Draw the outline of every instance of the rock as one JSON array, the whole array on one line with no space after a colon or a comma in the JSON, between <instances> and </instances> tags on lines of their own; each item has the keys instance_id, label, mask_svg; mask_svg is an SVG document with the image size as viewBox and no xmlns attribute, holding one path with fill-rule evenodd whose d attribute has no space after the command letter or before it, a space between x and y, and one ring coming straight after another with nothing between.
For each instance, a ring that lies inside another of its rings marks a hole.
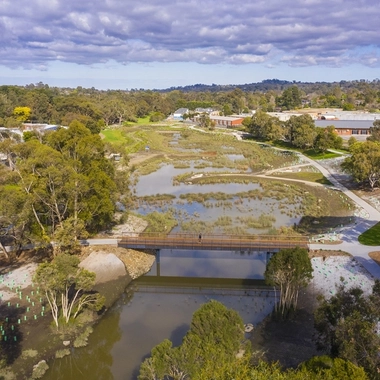
<instances>
[{"instance_id":1,"label":"rock","mask_svg":"<svg viewBox=\"0 0 380 380\"><path fill-rule=\"evenodd\" d=\"M149 271L155 261L155 256L156 255L132 250L121 249L123 250L118 253L118 257L123 261L128 272L132 279L135 279L143 275Z\"/></svg>"},{"instance_id":2,"label":"rock","mask_svg":"<svg viewBox=\"0 0 380 380\"><path fill-rule=\"evenodd\" d=\"M96 284L104 283L110 281L118 279L119 277L123 277L127 275L127 272L124 263L115 255L111 253L99 252L92 252L89 256L80 263L80 267L95 273L96 275Z\"/></svg>"},{"instance_id":3,"label":"rock","mask_svg":"<svg viewBox=\"0 0 380 380\"><path fill-rule=\"evenodd\" d=\"M63 345L65 346L69 346L70 345L70 341L63 341Z\"/></svg>"}]
</instances>

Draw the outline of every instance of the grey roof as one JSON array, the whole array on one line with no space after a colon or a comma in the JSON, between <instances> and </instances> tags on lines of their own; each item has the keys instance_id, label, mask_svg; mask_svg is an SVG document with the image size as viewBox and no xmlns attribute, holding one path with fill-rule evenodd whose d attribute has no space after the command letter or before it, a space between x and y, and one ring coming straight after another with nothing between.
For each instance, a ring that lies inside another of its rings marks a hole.
<instances>
[{"instance_id":1,"label":"grey roof","mask_svg":"<svg viewBox=\"0 0 380 380\"><path fill-rule=\"evenodd\" d=\"M177 110L173 113L176 114L182 114L182 115L188 112L189 110L186 108L181 108Z\"/></svg>"},{"instance_id":2,"label":"grey roof","mask_svg":"<svg viewBox=\"0 0 380 380\"><path fill-rule=\"evenodd\" d=\"M325 127L333 125L335 128L360 129L368 129L373 126L373 120L316 120L314 124L318 127Z\"/></svg>"}]
</instances>

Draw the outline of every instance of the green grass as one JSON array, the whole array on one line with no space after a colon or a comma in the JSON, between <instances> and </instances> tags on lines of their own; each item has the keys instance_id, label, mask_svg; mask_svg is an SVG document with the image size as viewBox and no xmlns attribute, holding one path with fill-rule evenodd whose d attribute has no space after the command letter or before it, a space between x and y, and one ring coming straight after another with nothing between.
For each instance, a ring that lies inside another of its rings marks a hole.
<instances>
[{"instance_id":1,"label":"green grass","mask_svg":"<svg viewBox=\"0 0 380 380\"><path fill-rule=\"evenodd\" d=\"M312 159L317 160L327 159L339 157L341 156L341 154L329 152L328 151L324 152L321 151L316 149L304 149L296 148L289 143L290 142L280 141L274 141L276 142L268 143L273 146L291 151L294 151L299 152ZM347 153L347 152L343 150L338 150L343 153Z\"/></svg>"},{"instance_id":2,"label":"green grass","mask_svg":"<svg viewBox=\"0 0 380 380\"><path fill-rule=\"evenodd\" d=\"M122 131L123 130L114 128L115 129L108 129L104 130L101 132L105 137L104 141L107 142L113 143L118 142L122 142L126 140L125 136L124 136Z\"/></svg>"},{"instance_id":3,"label":"green grass","mask_svg":"<svg viewBox=\"0 0 380 380\"><path fill-rule=\"evenodd\" d=\"M139 125L150 124L151 122L149 120L150 116L145 116L147 117L139 118L138 119L137 124Z\"/></svg>"},{"instance_id":4,"label":"green grass","mask_svg":"<svg viewBox=\"0 0 380 380\"><path fill-rule=\"evenodd\" d=\"M322 152L318 150L314 149L310 149L301 151L302 153L308 157L312 159L317 160L327 159L339 157L342 155L340 154L331 152L327 151L328 152Z\"/></svg>"},{"instance_id":5,"label":"green grass","mask_svg":"<svg viewBox=\"0 0 380 380\"><path fill-rule=\"evenodd\" d=\"M294 179L301 180L318 183L326 185L332 185L332 183L325 177L319 172L318 173L312 172L295 172L293 173L281 173L274 175L276 176L284 178Z\"/></svg>"},{"instance_id":6,"label":"green grass","mask_svg":"<svg viewBox=\"0 0 380 380\"><path fill-rule=\"evenodd\" d=\"M379 222L368 230L359 236L358 240L361 244L369 246L376 246L380 245L380 222Z\"/></svg>"}]
</instances>

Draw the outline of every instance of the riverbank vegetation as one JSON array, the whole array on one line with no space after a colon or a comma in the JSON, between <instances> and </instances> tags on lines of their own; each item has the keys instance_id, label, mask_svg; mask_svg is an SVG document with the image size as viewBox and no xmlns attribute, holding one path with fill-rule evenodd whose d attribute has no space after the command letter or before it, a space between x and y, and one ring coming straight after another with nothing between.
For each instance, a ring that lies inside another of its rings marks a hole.
<instances>
[{"instance_id":1,"label":"riverbank vegetation","mask_svg":"<svg viewBox=\"0 0 380 380\"><path fill-rule=\"evenodd\" d=\"M98 311L104 306L104 297L92 290L95 284L95 273L91 272L79 267L80 259L76 256L65 254L60 254L50 262L40 264L33 279L34 283L41 289L49 304L53 319L57 329L63 324L67 324L77 318L85 308Z\"/></svg>"},{"instance_id":2,"label":"riverbank vegetation","mask_svg":"<svg viewBox=\"0 0 380 380\"><path fill-rule=\"evenodd\" d=\"M301 364L298 369L290 369L284 370L276 363L267 363L260 361L256 366L251 362L252 354L249 341L245 340L243 323L239 314L235 311L227 308L217 301L211 301L201 306L194 314L189 330L186 334L181 345L173 348L171 341L167 339L152 349L151 356L144 361L140 367L139 380L163 379L224 379L229 378L239 380L266 380L270 378L282 380L310 379L315 380L342 380L351 379L363 380L368 379L363 369L346 360L338 358L330 358L326 356L315 357ZM253 356L260 357L260 353L255 352Z\"/></svg>"},{"instance_id":3,"label":"riverbank vegetation","mask_svg":"<svg viewBox=\"0 0 380 380\"><path fill-rule=\"evenodd\" d=\"M341 279L342 282L336 294L330 298L322 297L319 300L320 304L315 314L315 325L318 332L318 342L320 347L327 350L334 357L339 357L364 368L371 379L379 379L379 374L378 369L380 365L379 349L380 343L380 338L378 334L378 324L380 316L380 282L376 280L370 295L364 294L363 290L358 287L347 289L344 285L344 279Z\"/></svg>"},{"instance_id":4,"label":"riverbank vegetation","mask_svg":"<svg viewBox=\"0 0 380 380\"><path fill-rule=\"evenodd\" d=\"M285 318L289 318L292 314L296 312L299 295L300 290L306 287L311 280L313 271L307 249L297 247L296 248L282 249L272 257L267 266L264 275L265 281L268 285L273 286L279 291L279 301L275 304L274 313L274 317Z\"/></svg>"}]
</instances>

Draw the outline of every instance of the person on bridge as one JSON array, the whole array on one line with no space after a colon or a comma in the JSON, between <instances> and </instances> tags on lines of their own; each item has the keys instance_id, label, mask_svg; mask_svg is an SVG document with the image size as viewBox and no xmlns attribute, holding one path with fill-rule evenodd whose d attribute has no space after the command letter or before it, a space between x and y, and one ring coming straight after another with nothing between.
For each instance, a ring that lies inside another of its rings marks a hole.
<instances>
[{"instance_id":1,"label":"person on bridge","mask_svg":"<svg viewBox=\"0 0 380 380\"><path fill-rule=\"evenodd\" d=\"M202 239L202 235L200 232L199 234L199 242L200 244Z\"/></svg>"}]
</instances>

